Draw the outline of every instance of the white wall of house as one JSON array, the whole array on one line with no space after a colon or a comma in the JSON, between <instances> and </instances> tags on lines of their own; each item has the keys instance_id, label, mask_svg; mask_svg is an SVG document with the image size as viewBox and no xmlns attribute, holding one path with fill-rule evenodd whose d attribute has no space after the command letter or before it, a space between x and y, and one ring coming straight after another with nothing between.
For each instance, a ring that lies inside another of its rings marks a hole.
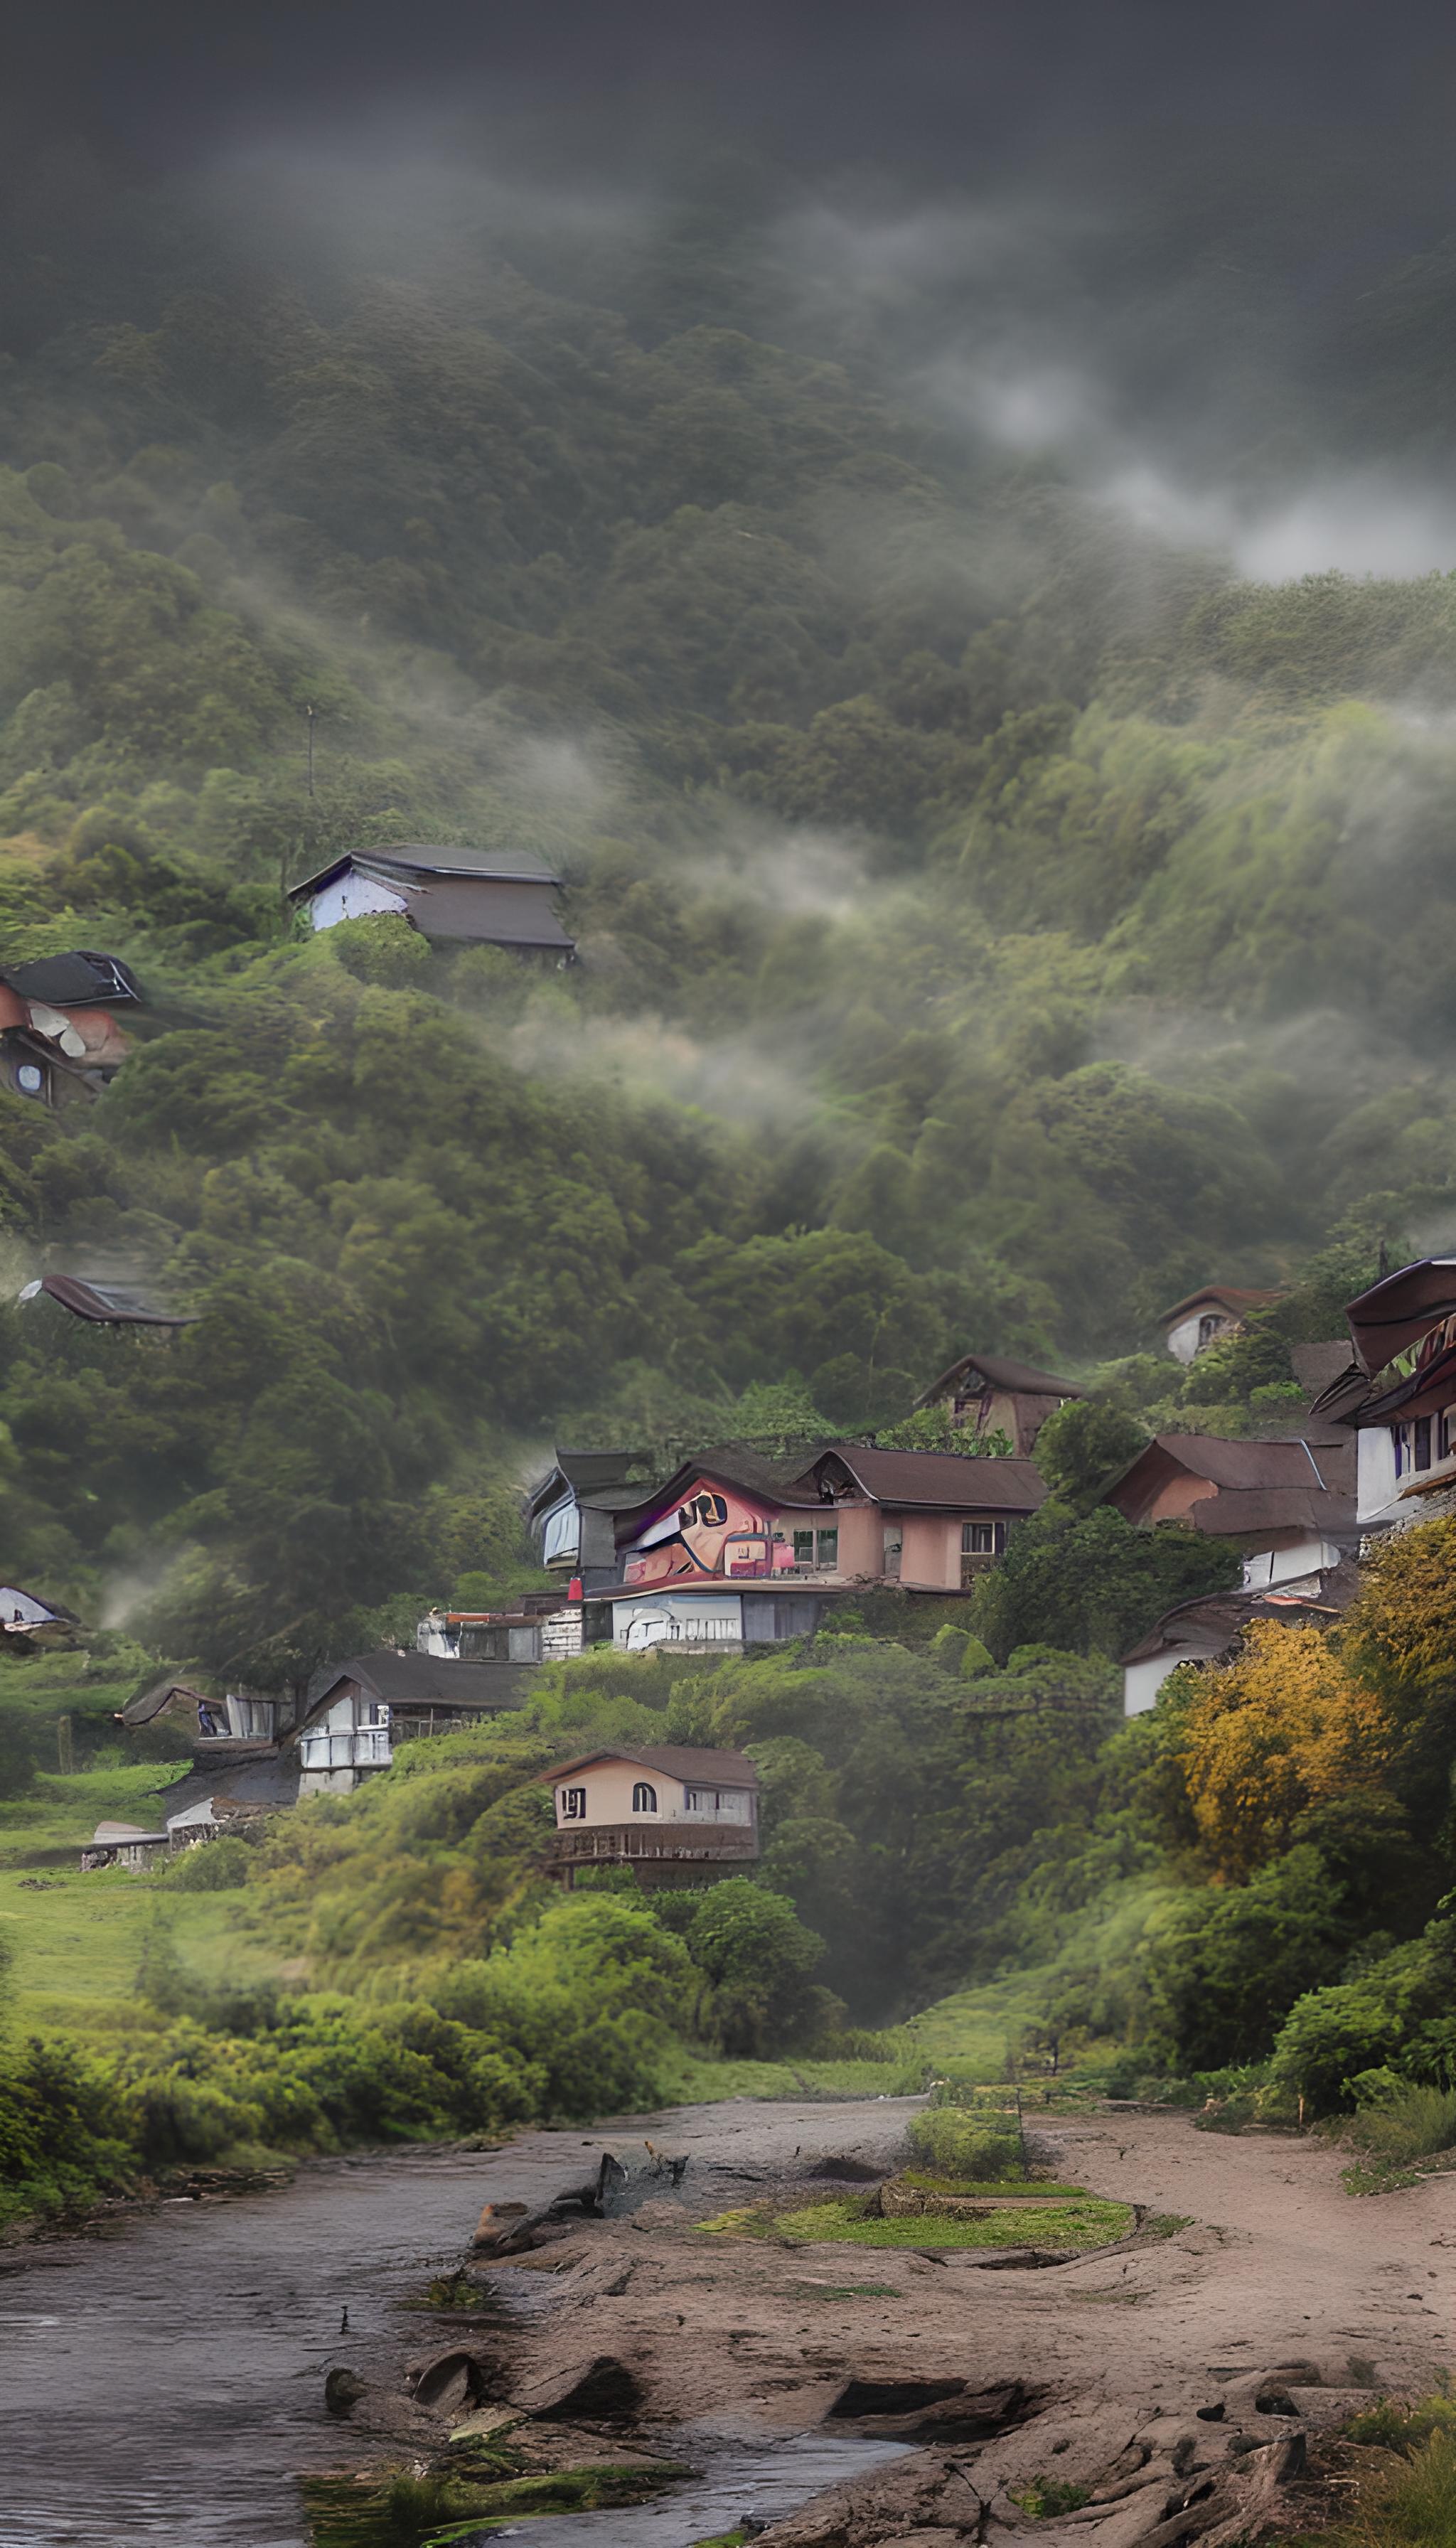
<instances>
[{"instance_id":1,"label":"white wall of house","mask_svg":"<svg viewBox=\"0 0 1456 2548\"><path fill-rule=\"evenodd\" d=\"M380 882L349 867L315 894L308 905L313 929L320 931L346 919L380 913L405 913L408 907L405 897Z\"/></svg>"},{"instance_id":2,"label":"white wall of house","mask_svg":"<svg viewBox=\"0 0 1456 2548\"><path fill-rule=\"evenodd\" d=\"M1167 1652L1124 1667L1124 1700L1125 1716L1130 1717L1150 1710L1154 1705L1161 1685L1178 1664L1189 1659L1174 1652Z\"/></svg>"},{"instance_id":3,"label":"white wall of house","mask_svg":"<svg viewBox=\"0 0 1456 2548\"><path fill-rule=\"evenodd\" d=\"M44 1623L54 1619L57 1614L43 1601L17 1588L0 1586L0 1620L11 1621L18 1618L25 1624Z\"/></svg>"},{"instance_id":4,"label":"white wall of house","mask_svg":"<svg viewBox=\"0 0 1456 2548\"><path fill-rule=\"evenodd\" d=\"M617 1827L630 1823L647 1824L714 1823L750 1827L754 1818L752 1791L722 1786L692 1786L648 1766L622 1761L597 1762L557 1781L554 1790L558 1829ZM651 1804L635 1801L644 1789L655 1801Z\"/></svg>"},{"instance_id":5,"label":"white wall of house","mask_svg":"<svg viewBox=\"0 0 1456 2548\"><path fill-rule=\"evenodd\" d=\"M1168 1352L1183 1364L1191 1364L1201 1350L1237 1323L1226 1314L1207 1306L1180 1320L1166 1331L1165 1340ZM1218 1321L1209 1332L1203 1332L1209 1320Z\"/></svg>"},{"instance_id":6,"label":"white wall of house","mask_svg":"<svg viewBox=\"0 0 1456 2548\"><path fill-rule=\"evenodd\" d=\"M316 1718L300 1736L300 1794L351 1791L363 1774L390 1767L392 1757L389 1708L360 1695L339 1697L322 1716Z\"/></svg>"},{"instance_id":7,"label":"white wall of house","mask_svg":"<svg viewBox=\"0 0 1456 2548\"><path fill-rule=\"evenodd\" d=\"M1243 1560L1242 1591L1262 1591L1303 1582L1332 1568L1338 1563L1339 1551L1333 1544L1313 1534L1288 1545L1251 1554Z\"/></svg>"},{"instance_id":8,"label":"white wall of house","mask_svg":"<svg viewBox=\"0 0 1456 2548\"><path fill-rule=\"evenodd\" d=\"M660 1593L612 1602L613 1644L620 1649L643 1650L662 1642L730 1647L743 1643L742 1594L714 1589L701 1594Z\"/></svg>"},{"instance_id":9,"label":"white wall of house","mask_svg":"<svg viewBox=\"0 0 1456 2548\"><path fill-rule=\"evenodd\" d=\"M1399 1483L1396 1472L1394 1435L1391 1428L1384 1425L1374 1425L1357 1431L1357 1518L1361 1526L1389 1517L1397 1503Z\"/></svg>"}]
</instances>

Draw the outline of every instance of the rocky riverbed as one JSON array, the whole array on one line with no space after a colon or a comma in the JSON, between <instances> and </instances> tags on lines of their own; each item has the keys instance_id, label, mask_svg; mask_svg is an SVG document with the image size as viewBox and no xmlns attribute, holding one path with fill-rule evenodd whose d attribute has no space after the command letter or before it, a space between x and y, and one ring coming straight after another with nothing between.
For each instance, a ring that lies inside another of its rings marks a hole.
<instances>
[{"instance_id":1,"label":"rocky riverbed","mask_svg":"<svg viewBox=\"0 0 1456 2548\"><path fill-rule=\"evenodd\" d=\"M580 2548L678 2547L753 2512L772 2548L943 2548L1024 2532L1068 2548L1216 2547L1301 2506L1304 2453L1376 2388L1419 2388L1450 2361L1456 2283L1456 2176L1374 2200L1341 2191L1338 2156L1320 2141L1199 2134L1185 2116L1113 2114L1056 2127L1059 2175L1182 2225L1030 2270L976 2248L938 2253L931 2222L922 2245L876 2249L704 2233L697 2222L745 2206L871 2180L900 2157L907 2108L885 2102L769 2107L736 2101L577 2135L533 2134L497 2152L409 2152L312 2164L282 2193L171 2206L93 2237L11 2254L0 2271L0 2548L63 2548L104 2534L112 2548L182 2538L203 2548L303 2548L308 2535L296 2474L357 2482L384 2463L426 2472L460 2431L508 2432L532 2465L630 2467L671 2460L705 2472L625 2511L588 2510L571 2521ZM464 2262L483 2203L545 2209L562 2186L594 2179L609 2150L633 2179L620 2212L557 2221L549 2244ZM646 2174L646 2142L688 2161L680 2181ZM568 2537L564 2523L531 2520L532 2548ZM417 2310L431 2282L444 2309Z\"/></svg>"},{"instance_id":2,"label":"rocky riverbed","mask_svg":"<svg viewBox=\"0 0 1456 2548\"><path fill-rule=\"evenodd\" d=\"M1449 2360L1456 2282L1456 2176L1363 2202L1342 2192L1338 2157L1323 2141L1199 2134L1186 2116L1114 2114L1057 2128L1061 2174L1139 2209L1134 2235L1062 2261L1018 2263L997 2249L935 2249L936 2223L926 2219L923 2251L705 2234L698 2223L752 2197L792 2198L890 2169L899 2153L904 2116L880 2103L870 2107L734 2108L661 2119L659 2142L689 2162L676 2187L646 2173L631 2133L584 2137L576 2156L584 2176L610 2150L630 2177L604 2218L538 2219L526 2252L474 2258L473 2287L503 2315L494 2329L455 2328L462 2427L518 2416L518 2433L559 2418L576 2453L625 2437L674 2435L681 2456L815 2433L901 2446L899 2454L767 2528L769 2548L943 2548L1034 2528L1038 2539L1106 2548L1218 2547L1300 2511L1311 2448L1381 2390L1425 2386Z\"/></svg>"}]
</instances>

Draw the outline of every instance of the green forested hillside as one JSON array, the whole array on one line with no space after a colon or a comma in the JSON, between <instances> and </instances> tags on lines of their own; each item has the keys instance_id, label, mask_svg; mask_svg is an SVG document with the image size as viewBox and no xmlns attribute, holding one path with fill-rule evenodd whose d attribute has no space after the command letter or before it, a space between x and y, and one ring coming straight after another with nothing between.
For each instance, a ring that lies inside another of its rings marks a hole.
<instances>
[{"instance_id":1,"label":"green forested hillside","mask_svg":"<svg viewBox=\"0 0 1456 2548\"><path fill-rule=\"evenodd\" d=\"M295 1669L378 1601L520 1564L509 1485L548 1434L729 1427L744 1390L795 1382L831 1424L891 1422L942 1360L970 1340L1088 1366L1149 1348L1154 1308L1198 1279L1278 1280L1333 1240L1357 1258L1448 1209L1452 1131L1440 1064L1453 935L1449 738L1431 714L1456 647L1452 582L1239 585L1214 557L1178 552L1057 471L948 427L879 346L808 327L770 341L721 227L687 309L682 257L615 268L616 307L526 278L484 230L426 275L277 254L249 267L155 205L106 315L58 289L0 378L0 937L11 956L100 943L136 964L150 1002L135 1060L82 1122L0 1103L0 1199L9 1272L126 1254L207 1315L165 1357L79 1337L42 1308L4 1313L6 1562L221 1669ZM528 845L561 865L582 964L542 975L483 950L434 955L397 923L361 923L304 945L279 891L338 845L404 838ZM315 709L317 793L305 791L307 708Z\"/></svg>"}]
</instances>

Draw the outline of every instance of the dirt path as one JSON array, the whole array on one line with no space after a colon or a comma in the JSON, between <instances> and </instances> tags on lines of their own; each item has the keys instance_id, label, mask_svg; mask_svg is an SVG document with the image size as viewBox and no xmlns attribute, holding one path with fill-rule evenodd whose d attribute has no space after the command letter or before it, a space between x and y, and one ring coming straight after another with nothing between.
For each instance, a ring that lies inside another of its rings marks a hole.
<instances>
[{"instance_id":1,"label":"dirt path","mask_svg":"<svg viewBox=\"0 0 1456 2548\"><path fill-rule=\"evenodd\" d=\"M1230 2539L1299 2473L1303 2435L1343 2419L1363 2389L1419 2386L1451 2360L1456 2314L1456 2175L1387 2198L1352 2200L1340 2189L1338 2156L1320 2141L1199 2134L1186 2117L1118 2114L1054 2128L1063 2173L1096 2191L1189 2218L1173 2234L1044 2270L987 2270L970 2250L947 2255L705 2237L692 2223L835 2155L884 2166L894 2158L911 2102L763 2107L735 2101L585 2137L572 2155L590 2165L603 2146L631 2155L644 2134L693 2155L681 2196L653 2200L633 2219L589 2225L556 2250L492 2274L500 2289L524 2271L550 2291L501 2371L509 2398L535 2411L606 2360L628 2367L645 2420L714 2435L805 2431L839 2415L838 2429L901 2434L932 2446L767 2534L778 2548L899 2540L933 2548L1030 2526L1009 2499L1037 2474L1053 2474L1105 2498L1068 2517L1036 2522L1036 2537L1112 2548ZM520 2155L537 2179L540 2136ZM573 2144L551 2136L560 2161Z\"/></svg>"}]
</instances>

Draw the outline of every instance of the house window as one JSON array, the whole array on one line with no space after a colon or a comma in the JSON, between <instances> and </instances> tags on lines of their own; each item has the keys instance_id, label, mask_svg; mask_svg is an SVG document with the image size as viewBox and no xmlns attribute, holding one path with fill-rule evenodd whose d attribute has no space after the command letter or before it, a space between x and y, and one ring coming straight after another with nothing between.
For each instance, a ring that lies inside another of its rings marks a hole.
<instances>
[{"instance_id":1,"label":"house window","mask_svg":"<svg viewBox=\"0 0 1456 2548\"><path fill-rule=\"evenodd\" d=\"M1206 1314L1200 1317L1198 1327L1198 1346L1200 1350L1212 1342L1219 1332L1224 1320L1216 1314Z\"/></svg>"},{"instance_id":2,"label":"house window","mask_svg":"<svg viewBox=\"0 0 1456 2548\"><path fill-rule=\"evenodd\" d=\"M633 1786L632 1809L634 1813L655 1814L658 1810L658 1800L655 1787L648 1782L640 1781Z\"/></svg>"},{"instance_id":3,"label":"house window","mask_svg":"<svg viewBox=\"0 0 1456 2548\"><path fill-rule=\"evenodd\" d=\"M999 1556L1004 1553L1006 1537L1006 1524L1002 1521L971 1521L962 1524L961 1548L963 1555L986 1556Z\"/></svg>"},{"instance_id":4,"label":"house window","mask_svg":"<svg viewBox=\"0 0 1456 2548\"><path fill-rule=\"evenodd\" d=\"M900 1576L903 1550L903 1524L899 1521L887 1521L884 1526L883 1547L883 1571L886 1578L893 1580Z\"/></svg>"},{"instance_id":5,"label":"house window","mask_svg":"<svg viewBox=\"0 0 1456 2548\"><path fill-rule=\"evenodd\" d=\"M1448 1408L1440 1412L1437 1423L1437 1457L1442 1460L1449 1458L1452 1450L1452 1410Z\"/></svg>"},{"instance_id":6,"label":"house window","mask_svg":"<svg viewBox=\"0 0 1456 2548\"><path fill-rule=\"evenodd\" d=\"M585 1820L587 1806L587 1791L582 1785L562 1788L560 1794L563 1820Z\"/></svg>"},{"instance_id":7,"label":"house window","mask_svg":"<svg viewBox=\"0 0 1456 2548\"><path fill-rule=\"evenodd\" d=\"M800 1529L793 1532L793 1559L796 1567L814 1567L836 1569L838 1561L838 1530L836 1526L828 1529Z\"/></svg>"},{"instance_id":8,"label":"house window","mask_svg":"<svg viewBox=\"0 0 1456 2548\"><path fill-rule=\"evenodd\" d=\"M42 1065L30 1062L22 1062L17 1066L16 1081L21 1093L34 1096L43 1096L45 1087L45 1075Z\"/></svg>"},{"instance_id":9,"label":"house window","mask_svg":"<svg viewBox=\"0 0 1456 2548\"><path fill-rule=\"evenodd\" d=\"M1431 1464L1431 1420L1428 1415L1414 1419L1413 1430L1414 1466L1417 1471L1428 1470Z\"/></svg>"}]
</instances>

